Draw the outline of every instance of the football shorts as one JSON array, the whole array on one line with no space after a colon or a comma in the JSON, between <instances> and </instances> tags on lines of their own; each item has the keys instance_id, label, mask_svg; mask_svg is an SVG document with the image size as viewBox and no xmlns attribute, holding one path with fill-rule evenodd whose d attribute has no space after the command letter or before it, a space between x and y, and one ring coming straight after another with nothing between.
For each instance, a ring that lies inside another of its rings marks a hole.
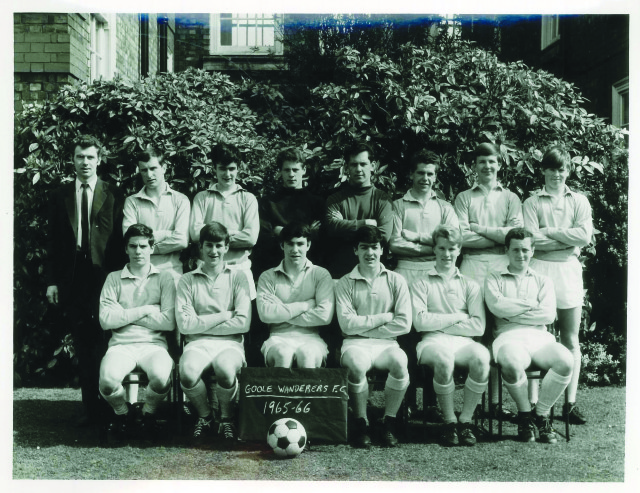
<instances>
[{"instance_id":1,"label":"football shorts","mask_svg":"<svg viewBox=\"0 0 640 493\"><path fill-rule=\"evenodd\" d=\"M408 286L410 286L417 281L424 279L427 277L426 273L435 267L435 261L418 262L414 262L403 260L399 260L395 272L403 276L406 281Z\"/></svg>"},{"instance_id":2,"label":"football shorts","mask_svg":"<svg viewBox=\"0 0 640 493\"><path fill-rule=\"evenodd\" d=\"M129 373L138 368L150 376L150 370L154 368L161 369L158 365L160 360L167 374L173 369L174 363L167 350L162 346L150 343L132 343L130 344L119 344L109 347L102 360L101 365L101 374L107 375L111 378L122 379Z\"/></svg>"},{"instance_id":3,"label":"football shorts","mask_svg":"<svg viewBox=\"0 0 640 493\"><path fill-rule=\"evenodd\" d=\"M215 361L219 354L225 351L229 350L238 352L242 358L243 366L246 366L246 362L244 348L243 344L237 341L214 338L202 338L190 342L185 346L182 357L184 358L190 351L196 351L206 356L212 364Z\"/></svg>"},{"instance_id":4,"label":"football shorts","mask_svg":"<svg viewBox=\"0 0 640 493\"><path fill-rule=\"evenodd\" d=\"M492 352L495 360L497 363L497 358L502 347L506 344L518 345L524 348L528 353L531 356L539 350L549 344L556 342L555 337L545 330L524 328L510 330L499 335L494 341L492 345Z\"/></svg>"},{"instance_id":5,"label":"football shorts","mask_svg":"<svg viewBox=\"0 0 640 493\"><path fill-rule=\"evenodd\" d=\"M261 352L265 359L265 365L269 350L276 346L284 346L290 349L294 354L301 346L306 346L312 350L315 354L319 355L324 362L328 353L328 347L324 340L317 334L284 333L271 335L263 344L261 348Z\"/></svg>"},{"instance_id":6,"label":"football shorts","mask_svg":"<svg viewBox=\"0 0 640 493\"><path fill-rule=\"evenodd\" d=\"M345 340L342 345L340 362L342 367L342 360L346 351L358 351L369 356L370 360L369 369L373 366L374 361L386 350L392 348L396 348L400 349L399 345L396 340L365 338L354 338Z\"/></svg>"},{"instance_id":7,"label":"football shorts","mask_svg":"<svg viewBox=\"0 0 640 493\"><path fill-rule=\"evenodd\" d=\"M500 271L507 267L509 262L507 255L484 254L476 255L470 255L466 254L463 259L459 269L462 274L471 278L479 284L482 290L484 290L484 283L487 276L492 272Z\"/></svg>"},{"instance_id":8,"label":"football shorts","mask_svg":"<svg viewBox=\"0 0 640 493\"><path fill-rule=\"evenodd\" d=\"M471 337L454 335L438 332L424 334L421 341L417 344L416 349L418 361L420 360L421 354L425 347L440 346L444 348L449 354L454 354L463 348L476 342Z\"/></svg>"},{"instance_id":9,"label":"football shorts","mask_svg":"<svg viewBox=\"0 0 640 493\"><path fill-rule=\"evenodd\" d=\"M556 262L541 260L533 258L530 263L531 269L540 274L551 278L554 285L556 296L556 304L558 309L568 309L582 306L584 297L583 290L582 267L577 257L573 256L564 262Z\"/></svg>"}]
</instances>

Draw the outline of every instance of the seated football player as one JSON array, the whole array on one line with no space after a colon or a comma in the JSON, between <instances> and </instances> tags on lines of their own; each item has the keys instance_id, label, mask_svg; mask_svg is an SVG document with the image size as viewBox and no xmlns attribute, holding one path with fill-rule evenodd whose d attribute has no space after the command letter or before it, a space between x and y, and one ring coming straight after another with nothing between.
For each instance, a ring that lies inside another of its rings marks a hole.
<instances>
[{"instance_id":1,"label":"seated football player","mask_svg":"<svg viewBox=\"0 0 640 493\"><path fill-rule=\"evenodd\" d=\"M355 431L354 442L356 446L368 449L371 445L366 410L369 391L366 374L370 369L387 370L388 374L384 391L385 399L383 443L391 448L398 445L395 427L395 419L409 384L407 356L398 345L396 338L411 331L411 302L406 282L401 275L386 269L380 261L383 250L383 233L375 226L363 226L356 231L354 241L354 252L358 259L358 264L338 281L336 288L336 310L338 320L344 339L341 349L341 365L348 369L348 382L349 398L355 419Z\"/></svg>"},{"instance_id":2,"label":"seated football player","mask_svg":"<svg viewBox=\"0 0 640 493\"><path fill-rule=\"evenodd\" d=\"M477 440L472 429L471 420L475 409L488 383L490 355L486 347L474 341L472 337L481 336L485 329L485 318L484 305L479 285L472 279L461 274L455 264L461 248L462 238L459 228L440 224L433 232L435 266L427 272L425 278L417 281L412 285L411 292L413 307L413 323L417 331L423 335L417 346L418 364L430 366L434 372L433 385L445 424L442 440L445 445L451 446L459 444L474 446ZM454 412L453 394L455 389L453 377L455 366L469 370L465 384L463 407L458 419Z\"/></svg>"},{"instance_id":3,"label":"seated football player","mask_svg":"<svg viewBox=\"0 0 640 493\"><path fill-rule=\"evenodd\" d=\"M422 150L413 154L408 161L409 177L411 181L411 188L400 198L393 202L393 228L389 248L397 260L396 272L402 275L406 280L410 290L414 280L424 279L435 264L433 232L438 225L444 224L459 228L458 218L451 204L439 198L435 189L441 158L432 151ZM437 398L432 388L426 388L423 397L425 418L431 421L441 422L442 418L437 406ZM411 332L409 336L401 338L399 342L402 348L408 351L413 349L419 341L419 333ZM417 368L413 360L409 367ZM409 393L412 398L416 393Z\"/></svg>"},{"instance_id":4,"label":"seated football player","mask_svg":"<svg viewBox=\"0 0 640 493\"><path fill-rule=\"evenodd\" d=\"M213 416L207 393L207 386L202 378L203 372L212 368L216 379L216 395L220 408L220 422L218 432L226 441L233 442L237 437L234 421L235 415L235 400L238 389L237 375L242 367L246 365L242 335L250 330L251 302L247 276L241 271L229 268L224 261L224 257L229 248L229 233L223 225L216 221L203 226L199 232L199 239L203 263L193 271L183 275L178 284L176 295L176 318L179 330L184 335L186 344L180 361L180 379L182 389L195 408L199 417L192 436L199 442L211 429Z\"/></svg>"},{"instance_id":5,"label":"seated football player","mask_svg":"<svg viewBox=\"0 0 640 493\"><path fill-rule=\"evenodd\" d=\"M291 368L294 360L299 368L318 368L324 365L328 350L327 345L318 333L319 327L328 325L333 317L334 307L334 283L328 271L307 259L307 253L311 245L311 229L303 223L292 222L283 227L280 233L281 247L284 253L284 259L279 265L264 272L259 279L257 291L257 308L261 320L269 325L270 336L263 344L261 350L267 366Z\"/></svg>"},{"instance_id":6,"label":"seated football player","mask_svg":"<svg viewBox=\"0 0 640 493\"><path fill-rule=\"evenodd\" d=\"M143 224L132 224L124 235L125 250L130 261L122 270L109 273L101 292L99 311L99 320L103 329L111 332L108 349L100 364L99 389L101 394L114 410L115 416L110 426L110 431L122 438L133 422L131 407L125 400L125 391L121 383L126 375L138 368L145 372L149 381L145 396L142 425L146 434L153 434L156 428L155 413L159 404L169 392L173 361L167 350L167 335L175 329L174 303L175 297L175 284L172 274L168 271L161 272L150 261L154 243L153 231Z\"/></svg>"},{"instance_id":7,"label":"seated football player","mask_svg":"<svg viewBox=\"0 0 640 493\"><path fill-rule=\"evenodd\" d=\"M504 237L510 228L523 226L522 207L518 196L503 186L498 180L498 173L502 166L503 159L499 146L485 142L477 145L474 150L474 162L473 169L477 180L470 189L460 192L455 199L454 206L463 236L462 261L459 268L462 274L475 280L483 289L487 275L492 271L504 268L507 264L504 245ZM499 393L496 370L492 369L491 403L497 404ZM503 409L502 418L511 419L514 415L509 411ZM487 316L488 326L493 327L493 317ZM532 392L531 399L536 400L535 392ZM492 408L498 410L497 406Z\"/></svg>"},{"instance_id":8,"label":"seated football player","mask_svg":"<svg viewBox=\"0 0 640 493\"><path fill-rule=\"evenodd\" d=\"M535 247L533 233L523 228L515 228L506 233L505 242L509 263L507 267L488 276L485 285L485 301L489 309L495 316L496 321L492 351L496 362L501 365L504 382L518 409L518 435L523 442L535 441L535 429L538 429L540 441L544 443L557 443L556 434L549 420L550 410L570 382L573 368L573 356L567 348L555 340L554 336L547 331L546 326L554 321L556 314L556 299L552 279L534 272L529 266ZM526 370L532 363L543 370L548 370L540 386L538 402L533 413L528 399Z\"/></svg>"}]
</instances>

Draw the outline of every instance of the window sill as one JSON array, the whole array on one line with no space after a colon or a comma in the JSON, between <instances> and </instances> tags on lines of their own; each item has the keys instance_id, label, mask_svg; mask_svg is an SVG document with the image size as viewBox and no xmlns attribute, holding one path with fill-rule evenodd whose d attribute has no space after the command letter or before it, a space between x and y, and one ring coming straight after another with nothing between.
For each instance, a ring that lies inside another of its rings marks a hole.
<instances>
[{"instance_id":1,"label":"window sill","mask_svg":"<svg viewBox=\"0 0 640 493\"><path fill-rule=\"evenodd\" d=\"M287 69L282 55L254 54L231 54L227 55L221 54L212 54L203 56L203 69L209 71L278 71Z\"/></svg>"}]
</instances>

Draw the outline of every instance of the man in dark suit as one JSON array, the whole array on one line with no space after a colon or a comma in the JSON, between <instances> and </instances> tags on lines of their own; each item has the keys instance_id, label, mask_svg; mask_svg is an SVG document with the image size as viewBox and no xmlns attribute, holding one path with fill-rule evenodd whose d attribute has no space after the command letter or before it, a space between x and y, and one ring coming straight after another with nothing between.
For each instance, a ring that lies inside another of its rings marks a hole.
<instances>
[{"instance_id":1,"label":"man in dark suit","mask_svg":"<svg viewBox=\"0 0 640 493\"><path fill-rule=\"evenodd\" d=\"M47 299L51 304L62 307L65 322L74 339L74 346L78 360L84 414L79 421L79 425L95 423L99 416L98 383L99 365L106 346L106 340L100 327L98 318L99 298L107 273L124 265L121 228L122 223L123 195L114 185L105 182L97 177L96 170L101 161L102 147L99 141L93 137L80 136L72 144L72 155L77 179L53 191L50 198L47 247L48 255L45 273L47 285Z\"/></svg>"}]
</instances>

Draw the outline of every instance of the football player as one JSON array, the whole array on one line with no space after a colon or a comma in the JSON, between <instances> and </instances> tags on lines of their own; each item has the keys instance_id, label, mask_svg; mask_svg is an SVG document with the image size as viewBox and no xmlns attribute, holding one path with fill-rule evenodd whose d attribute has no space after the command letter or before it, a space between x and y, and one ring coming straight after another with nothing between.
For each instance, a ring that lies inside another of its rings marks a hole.
<instances>
[{"instance_id":1,"label":"football player","mask_svg":"<svg viewBox=\"0 0 640 493\"><path fill-rule=\"evenodd\" d=\"M341 278L336 287L336 313L344 338L341 350L341 365L348 369L348 379L349 397L354 415L356 427L354 441L357 447L369 448L371 443L366 412L368 389L366 374L370 369L387 370L388 374L385 386L384 434L383 439L385 445L391 447L398 446L395 423L397 414L409 384L408 363L406 354L398 345L396 337L409 332L411 325L411 302L406 282L402 276L386 269L380 260L383 249L383 234L377 227L367 225L356 230L353 249L359 263L350 272Z\"/></svg>"}]
</instances>

